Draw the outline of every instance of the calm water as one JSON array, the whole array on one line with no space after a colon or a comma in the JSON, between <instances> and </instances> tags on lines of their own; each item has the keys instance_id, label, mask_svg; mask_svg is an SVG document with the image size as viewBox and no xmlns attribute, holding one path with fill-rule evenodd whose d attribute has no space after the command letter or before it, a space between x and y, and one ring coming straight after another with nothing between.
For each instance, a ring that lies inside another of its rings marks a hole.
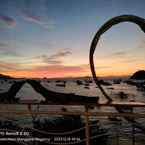
<instances>
[{"instance_id":1,"label":"calm water","mask_svg":"<svg viewBox=\"0 0 145 145\"><path fill-rule=\"evenodd\" d=\"M56 86L56 82L53 80L48 83L47 80L43 80L42 79L41 84L48 89L53 91L67 93L74 93L79 95L88 96L99 96L100 100L98 101L103 102L107 101L100 91L96 86L94 83L90 83L89 87L87 88L86 89L84 85L78 85L76 84L76 80L67 80L66 85L66 87L62 87ZM136 101L145 102L145 92L143 91L138 90L135 86L128 85L125 83L115 84L110 80L106 80L112 84L112 85L108 86L104 86L104 88L111 98L115 101ZM90 119L95 120L93 119L101 120L101 124L107 128L109 129L109 131L112 135L112 137L115 137L117 132L119 132L121 145L127 144L131 145L131 137L132 125L126 121L124 120L119 123L113 122L109 120L108 121L108 117L103 118L105 117L99 118L93 117ZM28 84L24 84L24 85L21 89L16 96L17 97L22 99L23 100L34 100L32 99L39 100L44 100L44 99L41 95L34 91L30 85ZM135 143L138 145L144 145L145 143L145 135L138 130L137 129L135 135L139 141ZM21 118L15 116L16 122L22 125L23 124L29 124L29 126L32 122L32 119L27 117L19 117ZM0 106L0 109L10 109L17 110L15 109L22 110L27 110L27 106L19 106L17 105L13 106L11 105L7 106L3 105L5 106ZM41 105L39 109L42 110L54 111L58 111L62 108L61 104L60 106L43 106ZM10 88L11 84L4 82L0 84L0 92L4 92ZM107 107L106 108L100 107L102 108L96 108L91 111L107 111L116 112L115 108L109 107L111 108ZM125 99L120 99L119 95L118 94L121 90L129 96ZM76 111L85 109L83 107L79 107L73 106L75 107L65 107L69 110L76 110ZM145 109L143 108L136 108L135 107L134 112L144 112L145 114ZM137 119L137 121L141 123L144 127L145 125L145 119ZM5 118L14 119L14 115L9 115ZM32 109L36 109L35 107Z\"/></svg>"}]
</instances>

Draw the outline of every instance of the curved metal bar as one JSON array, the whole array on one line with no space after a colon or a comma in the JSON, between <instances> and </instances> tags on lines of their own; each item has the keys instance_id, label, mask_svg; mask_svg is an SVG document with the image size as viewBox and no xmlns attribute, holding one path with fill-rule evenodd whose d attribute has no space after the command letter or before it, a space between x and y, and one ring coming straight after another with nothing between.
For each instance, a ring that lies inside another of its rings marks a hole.
<instances>
[{"instance_id":1,"label":"curved metal bar","mask_svg":"<svg viewBox=\"0 0 145 145\"><path fill-rule=\"evenodd\" d=\"M17 82L18 81L14 82L11 86L8 91L0 93L0 102L7 103L7 102L12 103L18 103L19 99L20 98L15 98L16 95L24 84L25 84L25 81L19 81Z\"/></svg>"},{"instance_id":2,"label":"curved metal bar","mask_svg":"<svg viewBox=\"0 0 145 145\"><path fill-rule=\"evenodd\" d=\"M86 104L94 104L98 103L98 101L99 97L96 96L92 97L77 95L73 93L61 93L52 91L47 89L41 85L41 83L35 80L27 80L27 83L29 83L35 91L42 95L46 100L46 102L49 101L61 104L65 104L76 103L77 105L77 103L81 104L80 103L88 105Z\"/></svg>"},{"instance_id":3,"label":"curved metal bar","mask_svg":"<svg viewBox=\"0 0 145 145\"><path fill-rule=\"evenodd\" d=\"M108 95L101 85L100 84L98 80L98 76L97 78L96 73L94 65L94 61L93 57L94 55L95 49L102 34L104 33L110 28L114 25L118 24L122 22L131 22L137 24L144 33L145 33L145 19L142 18L137 16L131 15L120 15L122 16L118 16L113 18L108 21L98 30L93 39L91 44L89 57L90 65L91 70L93 78L96 84L108 101L108 103L112 101L112 99Z\"/></svg>"}]
</instances>

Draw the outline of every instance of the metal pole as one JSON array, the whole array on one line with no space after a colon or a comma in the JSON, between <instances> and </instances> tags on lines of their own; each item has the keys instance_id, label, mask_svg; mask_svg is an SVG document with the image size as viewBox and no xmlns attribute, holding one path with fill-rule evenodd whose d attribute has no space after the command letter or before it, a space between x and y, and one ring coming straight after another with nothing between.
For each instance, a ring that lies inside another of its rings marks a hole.
<instances>
[{"instance_id":1,"label":"metal pole","mask_svg":"<svg viewBox=\"0 0 145 145\"><path fill-rule=\"evenodd\" d=\"M86 116L85 114L86 119L85 117L86 121L85 125L86 137L86 145L90 145L90 134L89 121L88 108L88 106L85 106Z\"/></svg>"}]
</instances>

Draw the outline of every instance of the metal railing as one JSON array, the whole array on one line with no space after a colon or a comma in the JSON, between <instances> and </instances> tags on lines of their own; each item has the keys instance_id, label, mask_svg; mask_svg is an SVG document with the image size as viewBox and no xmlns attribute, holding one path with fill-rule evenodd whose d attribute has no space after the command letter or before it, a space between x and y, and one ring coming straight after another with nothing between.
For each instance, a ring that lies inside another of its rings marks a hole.
<instances>
[{"instance_id":1,"label":"metal railing","mask_svg":"<svg viewBox=\"0 0 145 145\"><path fill-rule=\"evenodd\" d=\"M91 136L90 133L90 127L92 126L90 123L90 117L109 117L111 118L118 117L126 119L126 120L131 122L132 125L133 123L133 130L134 132L134 127L137 128L135 127L143 128L143 131L145 131L145 124L144 126L140 124L140 126L133 121L134 119L143 118L145 119L145 112L142 113L138 112L121 112L97 111L93 111L93 112L90 110L90 105L83 105L84 109L84 111L49 111L35 110L29 109L33 106L37 106L36 107L41 104L34 103L28 104L23 103L25 104L6 104L9 105L28 105L29 110L1 110L0 113L1 117L3 115L10 115L27 116L31 116L35 117L39 115L48 116L55 116L60 115L67 116L71 115L76 116L83 116L85 120L85 126L81 128L67 132L62 133L65 134L63 135L67 134L84 129L85 131L85 139L83 139L83 140L70 143L66 143L69 144L76 144L80 142L85 141L86 143L86 145L91 145L90 140L98 136L99 136L99 135L95 136ZM123 103L113 102L111 103L99 103L95 105L93 104L91 107L129 107L137 108L140 107L145 108L145 103L139 102L129 102ZM38 130L34 128L31 128L31 130L34 130L40 133L42 132L46 134L51 134L51 132L43 131ZM133 137L132 138L132 145L135 145L135 141ZM69 105L64 105L68 107L71 106ZM53 144L57 144L55 143L50 143ZM71 104L72 107L73 105L74 104ZM74 103L75 107L76 105ZM51 106L53 106L52 104ZM119 143L117 144L119 145ZM44 104L43 105L44 107Z\"/></svg>"}]
</instances>

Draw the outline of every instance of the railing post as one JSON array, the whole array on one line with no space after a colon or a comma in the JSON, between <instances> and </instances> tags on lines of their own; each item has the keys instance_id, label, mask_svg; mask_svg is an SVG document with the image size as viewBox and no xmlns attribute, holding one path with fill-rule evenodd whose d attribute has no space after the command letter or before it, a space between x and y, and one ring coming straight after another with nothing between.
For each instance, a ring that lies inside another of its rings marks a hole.
<instances>
[{"instance_id":1,"label":"railing post","mask_svg":"<svg viewBox=\"0 0 145 145\"><path fill-rule=\"evenodd\" d=\"M85 107L86 116L85 114L85 126L86 140L86 145L90 145L90 134L89 121L88 108L87 104Z\"/></svg>"}]
</instances>

